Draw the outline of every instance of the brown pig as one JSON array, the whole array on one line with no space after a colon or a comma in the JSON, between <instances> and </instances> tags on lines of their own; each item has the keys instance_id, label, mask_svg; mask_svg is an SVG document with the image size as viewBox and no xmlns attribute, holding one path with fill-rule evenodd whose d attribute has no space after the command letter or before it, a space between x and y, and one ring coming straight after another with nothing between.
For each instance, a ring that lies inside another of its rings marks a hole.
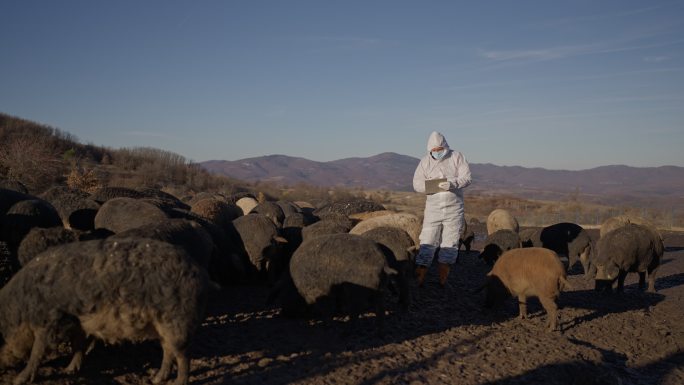
<instances>
[{"instance_id":1,"label":"brown pig","mask_svg":"<svg viewBox=\"0 0 684 385\"><path fill-rule=\"evenodd\" d=\"M551 250L543 248L533 247L531 248L520 248L507 251L500 256L487 276L487 280L484 286L486 290L486 307L490 307L512 296L517 297L519 302L520 318L523 319L527 317L526 297L538 297L542 305L549 315L549 329L555 331L559 317L556 300L562 289L570 286L566 278L566 271L558 255Z\"/></svg>"}]
</instances>

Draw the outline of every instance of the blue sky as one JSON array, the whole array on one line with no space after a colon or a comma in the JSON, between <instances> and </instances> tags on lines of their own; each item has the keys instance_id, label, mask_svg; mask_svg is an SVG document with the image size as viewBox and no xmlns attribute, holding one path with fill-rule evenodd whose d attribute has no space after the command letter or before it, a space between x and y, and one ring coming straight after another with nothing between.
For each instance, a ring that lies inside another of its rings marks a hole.
<instances>
[{"instance_id":1,"label":"blue sky","mask_svg":"<svg viewBox=\"0 0 684 385\"><path fill-rule=\"evenodd\" d=\"M233 160L270 154L284 154L322 161L390 152L422 157L430 131L442 131L452 147L463 152L470 162L574 170L612 164L651 166L684 164L684 1L313 1L2 1L0 5L0 112L52 125L76 135L82 142L113 147L151 146L175 152L195 161L215 159Z\"/></svg>"}]
</instances>

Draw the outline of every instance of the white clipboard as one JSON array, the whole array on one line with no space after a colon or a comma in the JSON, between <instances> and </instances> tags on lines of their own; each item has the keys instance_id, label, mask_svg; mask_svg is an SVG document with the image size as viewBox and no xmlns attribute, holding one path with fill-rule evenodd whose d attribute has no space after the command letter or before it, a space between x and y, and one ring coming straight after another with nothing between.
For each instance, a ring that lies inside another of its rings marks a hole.
<instances>
[{"instance_id":1,"label":"white clipboard","mask_svg":"<svg viewBox=\"0 0 684 385\"><path fill-rule=\"evenodd\" d=\"M431 179L425 180L425 194L429 195L434 194L439 192L443 192L446 190L440 189L438 185L443 182L445 182L448 180L445 178L440 178L438 179Z\"/></svg>"}]
</instances>

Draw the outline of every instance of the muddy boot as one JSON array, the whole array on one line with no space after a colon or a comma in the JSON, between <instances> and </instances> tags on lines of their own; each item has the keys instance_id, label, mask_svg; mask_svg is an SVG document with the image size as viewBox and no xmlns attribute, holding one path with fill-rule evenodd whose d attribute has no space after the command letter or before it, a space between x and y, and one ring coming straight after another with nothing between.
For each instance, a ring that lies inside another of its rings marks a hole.
<instances>
[{"instance_id":1,"label":"muddy boot","mask_svg":"<svg viewBox=\"0 0 684 385\"><path fill-rule=\"evenodd\" d=\"M443 287L445 287L450 269L450 265L442 263L438 263L439 284Z\"/></svg>"},{"instance_id":2,"label":"muddy boot","mask_svg":"<svg viewBox=\"0 0 684 385\"><path fill-rule=\"evenodd\" d=\"M426 275L428 269L426 266L422 266L418 265L415 270L415 273L417 281L419 287L422 287L424 283Z\"/></svg>"}]
</instances>

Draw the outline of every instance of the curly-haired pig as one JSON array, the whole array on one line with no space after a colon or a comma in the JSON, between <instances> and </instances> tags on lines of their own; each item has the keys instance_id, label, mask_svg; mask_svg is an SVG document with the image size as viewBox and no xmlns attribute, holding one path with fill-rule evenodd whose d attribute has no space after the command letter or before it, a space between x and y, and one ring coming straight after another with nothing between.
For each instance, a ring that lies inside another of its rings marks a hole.
<instances>
[{"instance_id":1,"label":"curly-haired pig","mask_svg":"<svg viewBox=\"0 0 684 385\"><path fill-rule=\"evenodd\" d=\"M39 199L33 199L29 200L23 200L16 203L8 210L4 217L0 216L0 240L6 241L13 252L16 252L22 240L29 232L32 228L37 227L46 228L63 225L59 216L56 210L49 202Z\"/></svg>"},{"instance_id":2,"label":"curly-haired pig","mask_svg":"<svg viewBox=\"0 0 684 385\"><path fill-rule=\"evenodd\" d=\"M107 187L102 187L95 191L90 195L90 199L100 204L104 203L111 199L124 197L138 199L144 198L145 194L136 190L124 187L106 186Z\"/></svg>"},{"instance_id":3,"label":"curly-haired pig","mask_svg":"<svg viewBox=\"0 0 684 385\"><path fill-rule=\"evenodd\" d=\"M593 243L587 232L579 225L572 223L564 222L551 225L537 230L529 235L528 242L535 247L542 247L550 249L556 252L561 258L568 270L572 268L576 262L584 260L590 255L592 249Z\"/></svg>"},{"instance_id":4,"label":"curly-haired pig","mask_svg":"<svg viewBox=\"0 0 684 385\"><path fill-rule=\"evenodd\" d=\"M600 231L600 237L604 236L609 232L630 223L642 225L648 227L655 229L654 224L650 221L642 217L634 215L618 215L607 219L601 224Z\"/></svg>"},{"instance_id":5,"label":"curly-haired pig","mask_svg":"<svg viewBox=\"0 0 684 385\"><path fill-rule=\"evenodd\" d=\"M503 253L487 276L485 284L486 294L485 307L491 307L495 304L513 296L518 298L519 304L520 318L523 319L527 317L526 297L538 297L549 318L549 330L556 330L558 315L556 300L563 288L570 286L566 278L566 271L560 259L556 253L549 249L532 247L513 249Z\"/></svg>"},{"instance_id":6,"label":"curly-haired pig","mask_svg":"<svg viewBox=\"0 0 684 385\"><path fill-rule=\"evenodd\" d=\"M386 287L388 276L398 273L389 267L386 257L378 243L370 239L355 234L331 234L315 237L304 241L294 254L290 262L290 272L280 280L269 297L281 299L284 314L297 315L308 310L315 305L332 302L340 306L339 310L346 311L354 321L364 308L370 304L374 305L379 333L381 333L384 315L383 289Z\"/></svg>"},{"instance_id":7,"label":"curly-haired pig","mask_svg":"<svg viewBox=\"0 0 684 385\"><path fill-rule=\"evenodd\" d=\"M75 231L59 227L43 228L35 227L24 237L19 246L17 254L19 262L22 266L26 264L37 255L51 247L78 241L79 237Z\"/></svg>"},{"instance_id":8,"label":"curly-haired pig","mask_svg":"<svg viewBox=\"0 0 684 385\"><path fill-rule=\"evenodd\" d=\"M202 267L209 268L210 262L217 250L209 233L199 224L193 221L182 219L168 219L159 222L147 224L137 228L127 230L111 236L110 240L124 239L129 238L148 238L163 241L183 247Z\"/></svg>"},{"instance_id":9,"label":"curly-haired pig","mask_svg":"<svg viewBox=\"0 0 684 385\"><path fill-rule=\"evenodd\" d=\"M100 206L98 203L93 200L89 199L89 194L82 191L61 186L55 186L42 193L40 197L53 205L59 214L64 226L69 229L74 229L86 231L94 229L94 219Z\"/></svg>"},{"instance_id":10,"label":"curly-haired pig","mask_svg":"<svg viewBox=\"0 0 684 385\"><path fill-rule=\"evenodd\" d=\"M280 236L278 229L273 221L266 215L252 213L238 218L233 221L234 226L241 239L242 250L239 251L243 258L243 263L248 276L266 278L271 283L275 283L280 275L286 270L289 262L289 255L285 252L286 248L287 240Z\"/></svg>"},{"instance_id":11,"label":"curly-haired pig","mask_svg":"<svg viewBox=\"0 0 684 385\"><path fill-rule=\"evenodd\" d=\"M264 215L270 219L279 228L281 228L284 220L285 216L284 212L281 206L275 202L266 201L260 203L251 210L251 213Z\"/></svg>"},{"instance_id":12,"label":"curly-haired pig","mask_svg":"<svg viewBox=\"0 0 684 385\"><path fill-rule=\"evenodd\" d=\"M484 243L484 247L479 256L486 264L492 266L503 253L509 250L521 247L521 241L517 232L506 229L502 229L496 231L488 236Z\"/></svg>"},{"instance_id":13,"label":"curly-haired pig","mask_svg":"<svg viewBox=\"0 0 684 385\"><path fill-rule=\"evenodd\" d=\"M137 199L125 197L108 199L99 209L94 219L94 225L96 229L105 229L117 233L142 226L148 224L165 220L169 217L164 211L152 204L141 199Z\"/></svg>"},{"instance_id":14,"label":"curly-haired pig","mask_svg":"<svg viewBox=\"0 0 684 385\"><path fill-rule=\"evenodd\" d=\"M504 209L495 209L488 215L486 224L488 236L501 229L506 229L511 230L517 233L519 230L519 224L516 218L508 211Z\"/></svg>"},{"instance_id":15,"label":"curly-haired pig","mask_svg":"<svg viewBox=\"0 0 684 385\"><path fill-rule=\"evenodd\" d=\"M609 289L616 279L618 292L622 292L624 288L624 281L628 272L639 272L639 287L643 289L645 282L645 276L648 272L648 292L655 292L655 274L659 266L664 250L663 240L656 231L647 226L630 223L607 233L598 240L596 254L586 262L589 267L589 276L593 275L596 280L596 290Z\"/></svg>"},{"instance_id":16,"label":"curly-haired pig","mask_svg":"<svg viewBox=\"0 0 684 385\"><path fill-rule=\"evenodd\" d=\"M348 223L344 220L324 219L302 228L301 234L304 241L313 238L323 235L335 234L340 233L348 233L351 228L350 223Z\"/></svg>"},{"instance_id":17,"label":"curly-haired pig","mask_svg":"<svg viewBox=\"0 0 684 385\"><path fill-rule=\"evenodd\" d=\"M33 380L44 352L60 334L65 324L75 326L78 331L73 338L74 356L66 371L74 371L79 369L87 335L112 343L124 340L139 341L149 339L159 339L163 352L161 367L153 379L154 384L166 380L169 376L174 362L177 367L176 385L188 384L189 366L188 347L194 332L203 319L208 289L208 279L206 271L196 264L183 248L165 242L148 239L122 239L117 241L99 240L71 243L49 249L34 258L16 274L0 292L0 333L4 342L0 350L0 365L17 364L29 357L25 368L19 372L14 382L18 384Z\"/></svg>"},{"instance_id":18,"label":"curly-haired pig","mask_svg":"<svg viewBox=\"0 0 684 385\"><path fill-rule=\"evenodd\" d=\"M403 310L407 311L410 304L409 278L411 277L411 271L418 248L413 242L413 240L407 232L399 228L384 226L386 227L377 227L361 234L362 237L368 238L373 240L379 244L385 253L389 266L394 269L398 273L392 281L396 281L399 291L399 302L402 306Z\"/></svg>"},{"instance_id":19,"label":"curly-haired pig","mask_svg":"<svg viewBox=\"0 0 684 385\"><path fill-rule=\"evenodd\" d=\"M206 219L222 228L225 228L230 225L229 223L235 219L243 215L241 210L237 205L214 198L205 198L193 204L191 208L191 212L196 213Z\"/></svg>"}]
</instances>

